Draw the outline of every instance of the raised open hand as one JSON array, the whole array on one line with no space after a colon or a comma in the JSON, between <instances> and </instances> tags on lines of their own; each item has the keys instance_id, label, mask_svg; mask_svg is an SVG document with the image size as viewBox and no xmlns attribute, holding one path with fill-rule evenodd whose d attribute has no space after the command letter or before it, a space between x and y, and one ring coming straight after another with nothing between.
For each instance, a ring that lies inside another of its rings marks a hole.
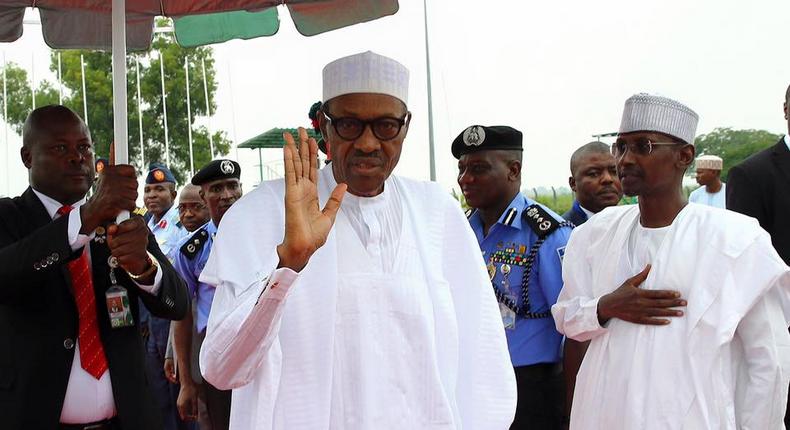
<instances>
[{"instance_id":1,"label":"raised open hand","mask_svg":"<svg viewBox=\"0 0 790 430\"><path fill-rule=\"evenodd\" d=\"M283 149L285 176L285 235L283 241L277 248L280 261L279 267L287 267L297 272L303 269L315 251L325 243L333 224L347 187L346 184L340 184L335 187L322 210L319 206L317 184L318 170L317 145L314 139L308 137L306 129L299 127L299 145L298 149L291 133L283 133L285 144Z\"/></svg>"}]
</instances>

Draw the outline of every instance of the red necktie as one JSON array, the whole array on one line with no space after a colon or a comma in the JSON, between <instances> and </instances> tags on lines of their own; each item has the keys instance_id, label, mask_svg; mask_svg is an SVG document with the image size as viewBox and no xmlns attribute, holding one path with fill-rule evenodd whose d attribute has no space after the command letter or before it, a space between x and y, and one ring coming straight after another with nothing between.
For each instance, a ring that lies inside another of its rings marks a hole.
<instances>
[{"instance_id":1,"label":"red necktie","mask_svg":"<svg viewBox=\"0 0 790 430\"><path fill-rule=\"evenodd\" d=\"M98 380L108 368L105 352L99 336L97 317L96 302L90 266L88 260L87 247L85 247L80 257L68 263L78 310L79 333L78 337L81 367ZM58 210L58 214L66 216L73 208L67 204Z\"/></svg>"}]
</instances>

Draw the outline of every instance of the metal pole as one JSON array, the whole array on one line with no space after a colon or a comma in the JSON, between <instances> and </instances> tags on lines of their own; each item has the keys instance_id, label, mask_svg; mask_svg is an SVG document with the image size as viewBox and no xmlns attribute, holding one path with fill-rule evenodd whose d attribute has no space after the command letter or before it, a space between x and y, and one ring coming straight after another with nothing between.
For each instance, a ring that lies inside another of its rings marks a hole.
<instances>
[{"instance_id":1,"label":"metal pole","mask_svg":"<svg viewBox=\"0 0 790 430\"><path fill-rule=\"evenodd\" d=\"M31 90L31 94L32 110L36 109L35 86L35 55L31 55L31 79L30 84Z\"/></svg>"},{"instance_id":2,"label":"metal pole","mask_svg":"<svg viewBox=\"0 0 790 430\"><path fill-rule=\"evenodd\" d=\"M427 83L428 111L429 139L429 153L430 181L436 181L435 163L434 142L434 131L432 105L432 91L431 76L430 57L428 31L428 19L427 0L423 0L424 5L424 24L425 46L426 63Z\"/></svg>"},{"instance_id":3,"label":"metal pole","mask_svg":"<svg viewBox=\"0 0 790 430\"><path fill-rule=\"evenodd\" d=\"M185 71L186 97L186 101L188 120L187 128L190 160L190 177L194 176L194 166L193 143L192 139L191 118L190 98L189 85L189 78L188 57L185 57L185 61L184 65Z\"/></svg>"},{"instance_id":4,"label":"metal pole","mask_svg":"<svg viewBox=\"0 0 790 430\"><path fill-rule=\"evenodd\" d=\"M3 52L3 71L2 75L3 81L3 114L5 130L6 157L6 172L7 196L11 196L11 189L10 158L10 143L8 139L8 114L7 91L7 85L6 68L7 66L5 52Z\"/></svg>"},{"instance_id":5,"label":"metal pole","mask_svg":"<svg viewBox=\"0 0 790 430\"><path fill-rule=\"evenodd\" d=\"M259 146L258 150L259 160L259 172L260 182L264 181L263 180L263 166L261 149Z\"/></svg>"},{"instance_id":6,"label":"metal pole","mask_svg":"<svg viewBox=\"0 0 790 430\"><path fill-rule=\"evenodd\" d=\"M62 78L61 57L61 52L58 52L58 76L59 98L59 104L62 105L63 103L63 93Z\"/></svg>"},{"instance_id":7,"label":"metal pole","mask_svg":"<svg viewBox=\"0 0 790 430\"><path fill-rule=\"evenodd\" d=\"M85 71L84 58L82 54L80 55L81 69L81 78L82 84L83 100L83 104L84 120L87 126L89 124L87 108L87 99L86 86Z\"/></svg>"},{"instance_id":8,"label":"metal pole","mask_svg":"<svg viewBox=\"0 0 790 430\"><path fill-rule=\"evenodd\" d=\"M115 152L115 159L117 164L129 164L128 156L127 103L126 58L126 37L125 0L112 0L112 64L113 86L113 117Z\"/></svg>"},{"instance_id":9,"label":"metal pole","mask_svg":"<svg viewBox=\"0 0 790 430\"><path fill-rule=\"evenodd\" d=\"M138 120L139 132L140 154L141 169L145 169L144 144L143 129L143 125L141 103L141 94L140 77L139 58L135 57L136 74L137 94L137 102Z\"/></svg>"},{"instance_id":10,"label":"metal pole","mask_svg":"<svg viewBox=\"0 0 790 430\"><path fill-rule=\"evenodd\" d=\"M162 52L160 50L159 54L162 97L163 118L164 126L165 154L165 163L169 168L170 164L169 141L166 104L167 96L165 87L164 72L164 60Z\"/></svg>"},{"instance_id":11,"label":"metal pole","mask_svg":"<svg viewBox=\"0 0 790 430\"><path fill-rule=\"evenodd\" d=\"M237 138L236 129L235 112L233 95L232 80L231 71L229 62L225 64L227 64L228 74L228 80L229 90L231 101L230 105L231 111L232 121L233 145L235 149L235 155L236 161L239 161L239 156L237 142L238 142Z\"/></svg>"},{"instance_id":12,"label":"metal pole","mask_svg":"<svg viewBox=\"0 0 790 430\"><path fill-rule=\"evenodd\" d=\"M213 139L211 125L211 109L209 99L208 89L207 84L207 78L205 66L205 61L204 57L201 61L203 82L205 99L208 118L208 136L210 147L211 159L213 159L215 155L213 143Z\"/></svg>"}]
</instances>

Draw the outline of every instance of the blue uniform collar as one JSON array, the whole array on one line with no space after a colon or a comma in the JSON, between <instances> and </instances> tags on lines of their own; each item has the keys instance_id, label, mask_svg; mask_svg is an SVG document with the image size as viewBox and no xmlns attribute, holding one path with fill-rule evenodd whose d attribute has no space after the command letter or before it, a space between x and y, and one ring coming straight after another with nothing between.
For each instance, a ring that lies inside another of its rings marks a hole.
<instances>
[{"instance_id":1,"label":"blue uniform collar","mask_svg":"<svg viewBox=\"0 0 790 430\"><path fill-rule=\"evenodd\" d=\"M574 202L572 208L574 211L586 221L588 217L586 213L583 209L578 201L579 200L574 200Z\"/></svg>"},{"instance_id":2,"label":"blue uniform collar","mask_svg":"<svg viewBox=\"0 0 790 430\"><path fill-rule=\"evenodd\" d=\"M497 221L497 224L500 224L520 230L522 227L522 212L529 206L534 203L524 196L519 191ZM481 231L482 231L482 221L480 218L479 211L475 210L470 217L470 223Z\"/></svg>"}]
</instances>

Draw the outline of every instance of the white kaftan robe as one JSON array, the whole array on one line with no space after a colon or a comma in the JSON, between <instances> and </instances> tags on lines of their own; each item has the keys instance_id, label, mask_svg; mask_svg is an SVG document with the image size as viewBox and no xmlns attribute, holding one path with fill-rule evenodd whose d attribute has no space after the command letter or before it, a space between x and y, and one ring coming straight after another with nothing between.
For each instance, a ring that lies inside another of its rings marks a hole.
<instances>
[{"instance_id":1,"label":"white kaftan robe","mask_svg":"<svg viewBox=\"0 0 790 430\"><path fill-rule=\"evenodd\" d=\"M516 398L515 380L499 312L476 240L457 203L435 184L390 177L381 196L360 198L347 194L329 238L298 275L288 269L275 269L279 260L275 251L284 234L284 181L266 182L237 202L224 217L209 260L200 281L218 285L200 358L203 376L217 388L234 388L231 415L231 429L507 429L514 415ZM335 185L330 165L319 172L319 197L322 207Z\"/></svg>"},{"instance_id":2,"label":"white kaftan robe","mask_svg":"<svg viewBox=\"0 0 790 430\"><path fill-rule=\"evenodd\" d=\"M639 218L639 206L610 207L574 231L566 249L563 272L564 287L552 312L559 331L576 340L591 342L577 377L571 417L571 429L631 430L636 429L686 430L729 429L773 430L782 428L788 384L790 349L786 312L790 288L790 270L777 255L766 232L759 227L756 220L728 211L690 203L678 215L655 250L650 274L640 288L678 290L688 303L684 316L671 318L668 326L641 325L615 319L600 327L597 315L597 300L643 269L644 253L633 258L629 253L629 239Z\"/></svg>"}]
</instances>

